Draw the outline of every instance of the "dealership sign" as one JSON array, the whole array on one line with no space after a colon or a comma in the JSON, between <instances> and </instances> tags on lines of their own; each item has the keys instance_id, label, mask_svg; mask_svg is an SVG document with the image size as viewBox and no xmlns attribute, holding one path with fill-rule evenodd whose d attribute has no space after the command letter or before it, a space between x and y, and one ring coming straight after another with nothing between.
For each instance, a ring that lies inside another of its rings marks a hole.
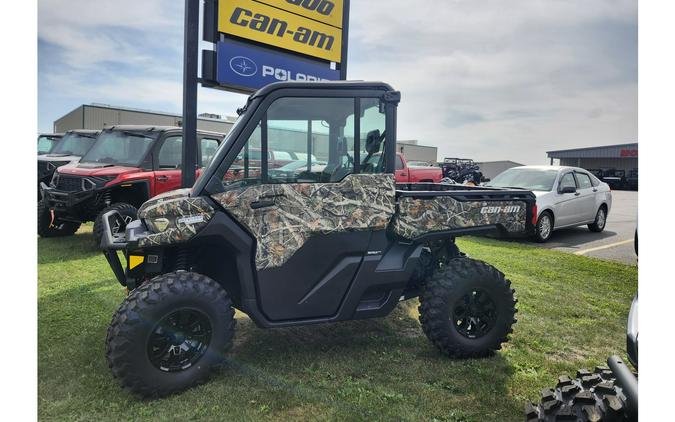
<instances>
[{"instance_id":1,"label":"dealership sign","mask_svg":"<svg viewBox=\"0 0 675 422\"><path fill-rule=\"evenodd\" d=\"M276 52L271 52L265 49L230 40L226 40L217 43L217 82L231 86L237 90L244 91L248 88L258 89L270 83L282 81L310 81L333 80L339 79L339 71L323 65L287 54Z\"/></svg>"},{"instance_id":2,"label":"dealership sign","mask_svg":"<svg viewBox=\"0 0 675 422\"><path fill-rule=\"evenodd\" d=\"M214 37L210 41L216 43L215 51L205 51L203 62L203 81L207 85L240 92L250 92L276 81L309 81L346 79L346 68L349 0L219 0L216 8L205 8L205 14L213 16L212 20L208 15L204 22L214 22Z\"/></svg>"},{"instance_id":3,"label":"dealership sign","mask_svg":"<svg viewBox=\"0 0 675 422\"><path fill-rule=\"evenodd\" d=\"M620 154L621 157L638 157L638 150L636 149L621 149Z\"/></svg>"}]
</instances>

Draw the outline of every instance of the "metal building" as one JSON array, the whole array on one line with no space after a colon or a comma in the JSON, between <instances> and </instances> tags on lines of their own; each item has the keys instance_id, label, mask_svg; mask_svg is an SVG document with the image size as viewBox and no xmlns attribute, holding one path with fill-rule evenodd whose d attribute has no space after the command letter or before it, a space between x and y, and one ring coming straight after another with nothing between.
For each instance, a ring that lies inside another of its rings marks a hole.
<instances>
[{"instance_id":1,"label":"metal building","mask_svg":"<svg viewBox=\"0 0 675 422\"><path fill-rule=\"evenodd\" d=\"M525 165L519 163L508 160L502 160L500 161L476 162L476 165L478 165L479 169L485 178L492 179L507 169Z\"/></svg>"},{"instance_id":2,"label":"metal building","mask_svg":"<svg viewBox=\"0 0 675 422\"><path fill-rule=\"evenodd\" d=\"M419 145L418 140L399 140L397 143L397 151L401 153L409 161L424 161L433 164L437 164L437 154L438 148L433 146Z\"/></svg>"},{"instance_id":3,"label":"metal building","mask_svg":"<svg viewBox=\"0 0 675 422\"><path fill-rule=\"evenodd\" d=\"M559 165L575 166L590 170L595 169L611 169L622 170L627 173L630 171L638 168L638 143L632 143L593 147L552 151L546 152L552 165L555 159L559 160Z\"/></svg>"},{"instance_id":4,"label":"metal building","mask_svg":"<svg viewBox=\"0 0 675 422\"><path fill-rule=\"evenodd\" d=\"M91 104L89 105L81 105L54 122L54 133L60 133L75 129L90 129L97 130L116 125L146 125L169 126L180 126L182 122L182 116L178 114L137 109L126 107L120 107L101 104ZM218 115L204 114L198 118L198 129L222 133L228 133L233 124L235 119L230 117L222 118Z\"/></svg>"}]
</instances>

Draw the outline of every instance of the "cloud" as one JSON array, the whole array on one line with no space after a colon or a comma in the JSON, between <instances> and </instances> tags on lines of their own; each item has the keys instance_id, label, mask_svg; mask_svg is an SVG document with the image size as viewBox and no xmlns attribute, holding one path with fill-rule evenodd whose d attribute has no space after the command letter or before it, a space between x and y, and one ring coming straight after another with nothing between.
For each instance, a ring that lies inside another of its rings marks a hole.
<instances>
[{"instance_id":1,"label":"cloud","mask_svg":"<svg viewBox=\"0 0 675 422\"><path fill-rule=\"evenodd\" d=\"M637 0L521 0L512 3L501 0L428 0L423 2L391 1L352 1L349 74L350 79L383 80L402 91L399 121L399 139L417 139L423 144L439 146L439 156L467 156L478 160L509 159L526 163L544 163L546 150L626 142L637 140ZM80 104L94 101L173 111L181 110L183 2L157 0L131 1L40 0L39 7L39 102L41 127ZM200 110L232 115L245 99L240 95L200 88Z\"/></svg>"}]
</instances>

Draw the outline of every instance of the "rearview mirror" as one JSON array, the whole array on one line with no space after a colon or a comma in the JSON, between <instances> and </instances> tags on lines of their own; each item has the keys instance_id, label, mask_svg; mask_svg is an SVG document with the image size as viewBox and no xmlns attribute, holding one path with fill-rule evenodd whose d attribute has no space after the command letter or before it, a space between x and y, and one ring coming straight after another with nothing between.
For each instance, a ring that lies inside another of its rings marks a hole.
<instances>
[{"instance_id":1,"label":"rearview mirror","mask_svg":"<svg viewBox=\"0 0 675 422\"><path fill-rule=\"evenodd\" d=\"M572 186L564 186L566 187L562 187L560 191L563 194L572 193L576 193L576 187Z\"/></svg>"}]
</instances>

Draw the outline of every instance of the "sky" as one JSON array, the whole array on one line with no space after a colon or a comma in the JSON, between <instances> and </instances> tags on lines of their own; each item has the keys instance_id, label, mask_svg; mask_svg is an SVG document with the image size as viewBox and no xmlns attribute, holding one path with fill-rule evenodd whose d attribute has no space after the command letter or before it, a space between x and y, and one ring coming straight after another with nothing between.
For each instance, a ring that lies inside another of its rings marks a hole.
<instances>
[{"instance_id":1,"label":"sky","mask_svg":"<svg viewBox=\"0 0 675 422\"><path fill-rule=\"evenodd\" d=\"M348 79L385 81L403 94L398 113L398 139L439 147L438 159L448 156L472 158L477 161L510 160L525 164L547 164L546 151L569 148L637 142L638 65L637 60L637 0L425 0L351 0ZM38 131L51 132L53 121L82 104L100 103L180 113L182 97L183 0L38 0ZM245 101L246 96L200 87L198 111L231 116Z\"/></svg>"}]
</instances>

